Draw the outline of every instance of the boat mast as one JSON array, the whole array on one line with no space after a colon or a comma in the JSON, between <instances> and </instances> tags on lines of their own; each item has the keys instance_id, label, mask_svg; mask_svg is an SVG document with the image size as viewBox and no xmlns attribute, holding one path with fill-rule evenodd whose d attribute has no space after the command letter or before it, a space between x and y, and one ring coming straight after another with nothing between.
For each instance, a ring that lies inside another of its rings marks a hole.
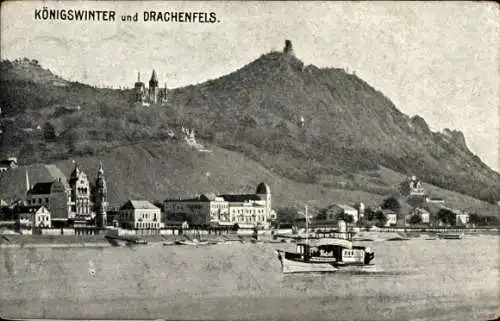
<instances>
[{"instance_id":1,"label":"boat mast","mask_svg":"<svg viewBox=\"0 0 500 321\"><path fill-rule=\"evenodd\" d=\"M306 234L306 243L308 243L308 234L309 236L308 227L308 208L306 204L305 206L305 212Z\"/></svg>"}]
</instances>

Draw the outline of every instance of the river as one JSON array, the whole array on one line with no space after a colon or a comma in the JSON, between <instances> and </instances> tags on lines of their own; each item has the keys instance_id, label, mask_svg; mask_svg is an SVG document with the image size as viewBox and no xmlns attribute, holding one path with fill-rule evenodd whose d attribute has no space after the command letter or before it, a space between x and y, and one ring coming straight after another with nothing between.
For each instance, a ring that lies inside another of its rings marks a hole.
<instances>
[{"instance_id":1,"label":"river","mask_svg":"<svg viewBox=\"0 0 500 321\"><path fill-rule=\"evenodd\" d=\"M458 240L414 240L395 242L359 242L374 249L376 270L369 273L355 273L341 272L330 274L296 275L282 275L274 248L292 249L294 244L238 244L197 247L158 245L116 248L0 248L0 310L4 316L22 318L135 319L180 319L315 320L482 320L493 319L500 304L500 236L477 235Z\"/></svg>"}]
</instances>

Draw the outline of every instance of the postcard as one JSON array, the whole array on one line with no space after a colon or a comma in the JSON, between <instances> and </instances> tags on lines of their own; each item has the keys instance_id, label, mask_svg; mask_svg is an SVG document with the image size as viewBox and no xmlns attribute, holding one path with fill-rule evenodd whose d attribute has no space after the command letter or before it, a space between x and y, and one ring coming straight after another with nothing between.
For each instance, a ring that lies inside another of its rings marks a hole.
<instances>
[{"instance_id":1,"label":"postcard","mask_svg":"<svg viewBox=\"0 0 500 321\"><path fill-rule=\"evenodd\" d=\"M9 320L61 319L72 320L463 320L499 320L500 137L499 52L500 10L495 2L165 1L6 1L1 3L0 170L0 317Z\"/></svg>"}]
</instances>

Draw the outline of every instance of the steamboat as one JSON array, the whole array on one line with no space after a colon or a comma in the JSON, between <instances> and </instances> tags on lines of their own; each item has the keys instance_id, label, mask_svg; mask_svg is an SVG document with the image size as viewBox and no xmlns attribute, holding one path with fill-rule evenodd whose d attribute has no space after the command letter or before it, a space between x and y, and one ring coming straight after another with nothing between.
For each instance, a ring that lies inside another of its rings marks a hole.
<instances>
[{"instance_id":1,"label":"steamboat","mask_svg":"<svg viewBox=\"0 0 500 321\"><path fill-rule=\"evenodd\" d=\"M329 272L334 272L342 269L359 270L371 265L370 263L374 258L374 253L370 248L362 246L354 246L352 242L352 234L348 232L344 221L339 221L337 230L333 235L327 236L310 236L308 229L307 206L306 209L306 232L305 239L297 239L297 252L290 252L279 249L276 250L279 262L280 261L283 273Z\"/></svg>"}]
</instances>

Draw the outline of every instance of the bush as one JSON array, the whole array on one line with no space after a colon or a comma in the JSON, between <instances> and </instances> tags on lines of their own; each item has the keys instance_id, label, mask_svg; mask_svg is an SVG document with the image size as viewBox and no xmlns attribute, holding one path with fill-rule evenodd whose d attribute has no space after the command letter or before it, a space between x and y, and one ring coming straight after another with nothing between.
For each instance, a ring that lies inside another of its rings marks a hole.
<instances>
[{"instance_id":1,"label":"bush","mask_svg":"<svg viewBox=\"0 0 500 321\"><path fill-rule=\"evenodd\" d=\"M400 209L401 209L401 205L397 199L393 197L389 197L383 201L382 208L391 210L397 213L399 213Z\"/></svg>"},{"instance_id":2,"label":"bush","mask_svg":"<svg viewBox=\"0 0 500 321\"><path fill-rule=\"evenodd\" d=\"M293 224L295 218L297 217L298 213L297 209L293 207L282 207L284 208L279 208L277 211L277 222L280 224Z\"/></svg>"},{"instance_id":3,"label":"bush","mask_svg":"<svg viewBox=\"0 0 500 321\"><path fill-rule=\"evenodd\" d=\"M47 121L43 126L43 136L45 140L54 140L56 137L56 133L55 128L51 123Z\"/></svg>"},{"instance_id":4,"label":"bush","mask_svg":"<svg viewBox=\"0 0 500 321\"><path fill-rule=\"evenodd\" d=\"M440 209L437 214L437 219L444 224L450 225L452 226L456 225L456 217L455 213L450 210L446 209L442 208L444 209Z\"/></svg>"},{"instance_id":5,"label":"bush","mask_svg":"<svg viewBox=\"0 0 500 321\"><path fill-rule=\"evenodd\" d=\"M377 211L375 214L376 226L381 227L385 226L388 220L385 214L381 211Z\"/></svg>"},{"instance_id":6,"label":"bush","mask_svg":"<svg viewBox=\"0 0 500 321\"><path fill-rule=\"evenodd\" d=\"M420 224L422 223L422 219L420 215L416 214L415 214L410 217L409 223L413 225Z\"/></svg>"}]
</instances>

